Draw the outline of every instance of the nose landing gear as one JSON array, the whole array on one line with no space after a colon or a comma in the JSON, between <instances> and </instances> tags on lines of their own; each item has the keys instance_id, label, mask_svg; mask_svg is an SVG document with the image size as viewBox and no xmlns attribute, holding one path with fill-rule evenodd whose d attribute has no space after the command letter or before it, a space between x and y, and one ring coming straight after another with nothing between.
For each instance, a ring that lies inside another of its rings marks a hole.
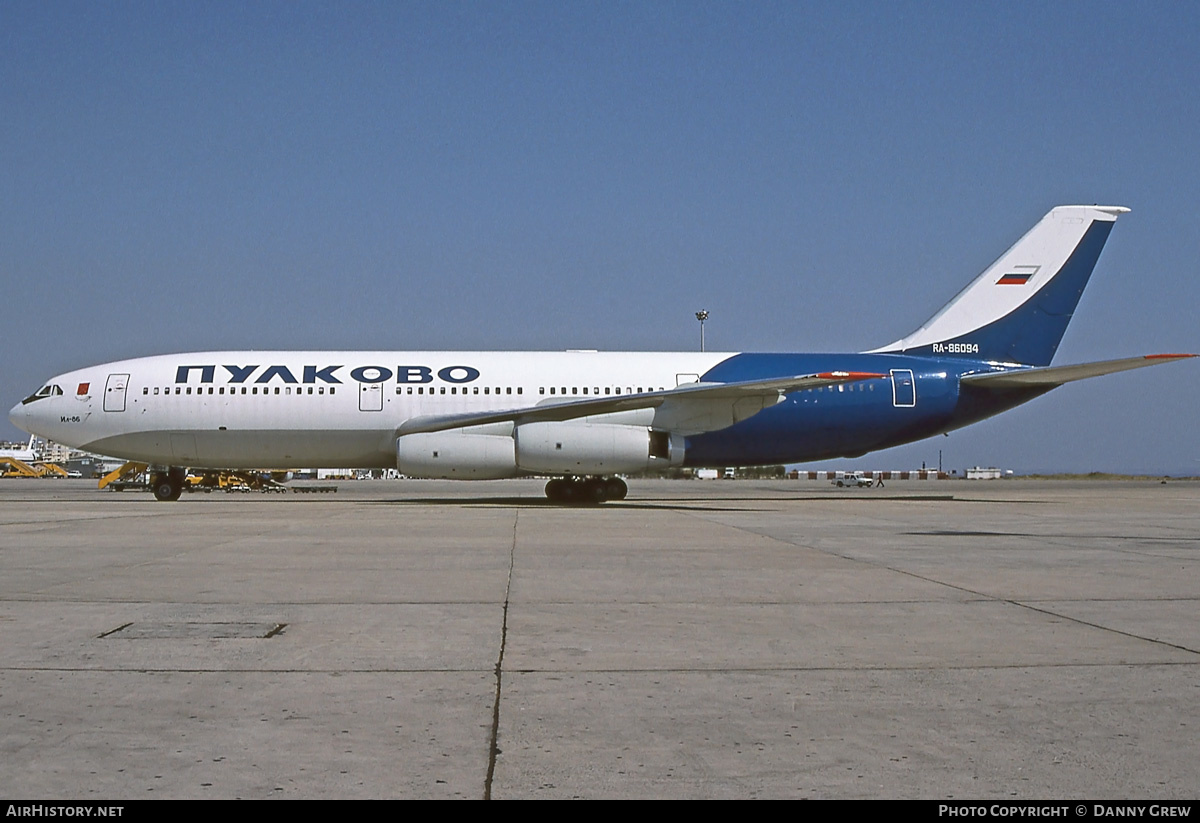
<instances>
[{"instance_id":1,"label":"nose landing gear","mask_svg":"<svg viewBox=\"0 0 1200 823\"><path fill-rule=\"evenodd\" d=\"M181 497L186 476L186 469L178 467L171 467L165 472L153 472L151 479L151 488L156 499L160 501L177 501Z\"/></svg>"},{"instance_id":2,"label":"nose landing gear","mask_svg":"<svg viewBox=\"0 0 1200 823\"><path fill-rule=\"evenodd\" d=\"M548 499L554 502L573 504L596 504L611 500L621 500L626 497L628 490L627 484L619 477L568 477L551 479L546 485L545 492Z\"/></svg>"}]
</instances>

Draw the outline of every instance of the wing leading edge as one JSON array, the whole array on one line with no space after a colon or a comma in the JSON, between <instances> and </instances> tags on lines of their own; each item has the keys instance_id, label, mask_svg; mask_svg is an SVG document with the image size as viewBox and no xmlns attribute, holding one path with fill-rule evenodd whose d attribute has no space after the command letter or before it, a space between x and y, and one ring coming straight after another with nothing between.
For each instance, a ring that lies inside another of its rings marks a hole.
<instances>
[{"instance_id":1,"label":"wing leading edge","mask_svg":"<svg viewBox=\"0 0 1200 823\"><path fill-rule=\"evenodd\" d=\"M398 436L509 422L520 424L535 422L559 422L588 417L641 409L658 408L668 403L679 408L685 418L690 406L706 418L710 418L707 408L716 403L727 403L734 407L734 419L742 419L781 401L785 394L799 390L869 379L888 378L886 374L845 371L831 371L813 374L771 379L722 383L700 383L688 384L668 390L557 403L552 401L533 406L488 412L416 417L405 421L395 431ZM696 433L726 427L731 422L723 422L680 433ZM751 404L749 413L738 414L736 409L742 401L763 401Z\"/></svg>"}]
</instances>

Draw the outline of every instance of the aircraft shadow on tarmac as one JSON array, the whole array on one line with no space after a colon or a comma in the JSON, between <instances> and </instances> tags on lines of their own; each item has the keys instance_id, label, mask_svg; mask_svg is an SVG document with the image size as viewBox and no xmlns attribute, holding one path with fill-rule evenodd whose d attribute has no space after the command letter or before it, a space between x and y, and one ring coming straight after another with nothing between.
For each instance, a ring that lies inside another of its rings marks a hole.
<instances>
[{"instance_id":1,"label":"aircraft shadow on tarmac","mask_svg":"<svg viewBox=\"0 0 1200 823\"><path fill-rule=\"evenodd\" d=\"M495 507L541 509L584 510L615 509L701 511L758 511L763 509L731 506L713 506L652 500L609 502L601 504L566 504L541 498L529 497L488 497L472 498L459 497L455 498L410 498L370 501L376 505L475 507Z\"/></svg>"},{"instance_id":2,"label":"aircraft shadow on tarmac","mask_svg":"<svg viewBox=\"0 0 1200 823\"><path fill-rule=\"evenodd\" d=\"M777 494L738 497L731 500L747 505L705 505L699 502L678 502L660 498L637 500L609 501L602 504L565 504L539 497L505 497L397 498L369 502L376 505L475 507L473 506L576 510L613 509L698 511L765 511L752 503L777 503L784 499L797 502L858 501L908 501L921 502L954 500L954 495L901 495L846 497L831 495L802 495L794 496Z\"/></svg>"}]
</instances>

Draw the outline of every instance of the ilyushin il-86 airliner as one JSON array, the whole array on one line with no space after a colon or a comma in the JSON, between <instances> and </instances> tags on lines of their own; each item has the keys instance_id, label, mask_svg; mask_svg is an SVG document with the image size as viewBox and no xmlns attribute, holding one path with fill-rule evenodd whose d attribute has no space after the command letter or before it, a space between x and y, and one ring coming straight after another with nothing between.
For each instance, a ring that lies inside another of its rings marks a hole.
<instances>
[{"instance_id":1,"label":"ilyushin il-86 airliner","mask_svg":"<svg viewBox=\"0 0 1200 823\"><path fill-rule=\"evenodd\" d=\"M367 351L230 351L152 356L85 368L57 376L13 408L9 419L28 432L93 452L150 464L156 498L178 500L188 468L282 470L305 467L396 468L406 476L459 479L549 476L545 494L554 501L595 502L624 498L628 488L620 476L667 468L775 464L857 456L963 427L1024 403L1068 382L1195 355L1163 354L1064 366L1050 364L1116 219L1129 209L1104 206L1057 206L923 326L889 345L863 353L718 353Z\"/></svg>"}]
</instances>

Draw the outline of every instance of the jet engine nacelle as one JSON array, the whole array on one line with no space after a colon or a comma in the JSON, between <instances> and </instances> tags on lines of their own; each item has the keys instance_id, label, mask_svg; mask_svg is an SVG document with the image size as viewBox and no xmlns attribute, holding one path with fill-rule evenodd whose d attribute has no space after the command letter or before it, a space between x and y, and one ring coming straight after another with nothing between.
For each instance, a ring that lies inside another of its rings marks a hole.
<instances>
[{"instance_id":1,"label":"jet engine nacelle","mask_svg":"<svg viewBox=\"0 0 1200 823\"><path fill-rule=\"evenodd\" d=\"M602 475L644 472L649 468L665 467L682 464L683 450L681 437L678 443L673 443L668 433L655 431L639 426L569 422L538 422L519 425L515 431L517 464L522 471L541 474Z\"/></svg>"},{"instance_id":2,"label":"jet engine nacelle","mask_svg":"<svg viewBox=\"0 0 1200 823\"><path fill-rule=\"evenodd\" d=\"M460 430L402 435L397 440L397 468L403 475L442 479L501 479L527 474L571 475L581 476L638 473L651 469L682 465L684 451L683 438L642 426L588 423L570 421L529 423L517 426L513 434L491 434Z\"/></svg>"},{"instance_id":3,"label":"jet engine nacelle","mask_svg":"<svg viewBox=\"0 0 1200 823\"><path fill-rule=\"evenodd\" d=\"M514 439L510 436L471 433L455 430L442 432L408 434L397 438L397 469L406 476L446 479L473 479L477 480L509 478L517 476Z\"/></svg>"}]
</instances>

